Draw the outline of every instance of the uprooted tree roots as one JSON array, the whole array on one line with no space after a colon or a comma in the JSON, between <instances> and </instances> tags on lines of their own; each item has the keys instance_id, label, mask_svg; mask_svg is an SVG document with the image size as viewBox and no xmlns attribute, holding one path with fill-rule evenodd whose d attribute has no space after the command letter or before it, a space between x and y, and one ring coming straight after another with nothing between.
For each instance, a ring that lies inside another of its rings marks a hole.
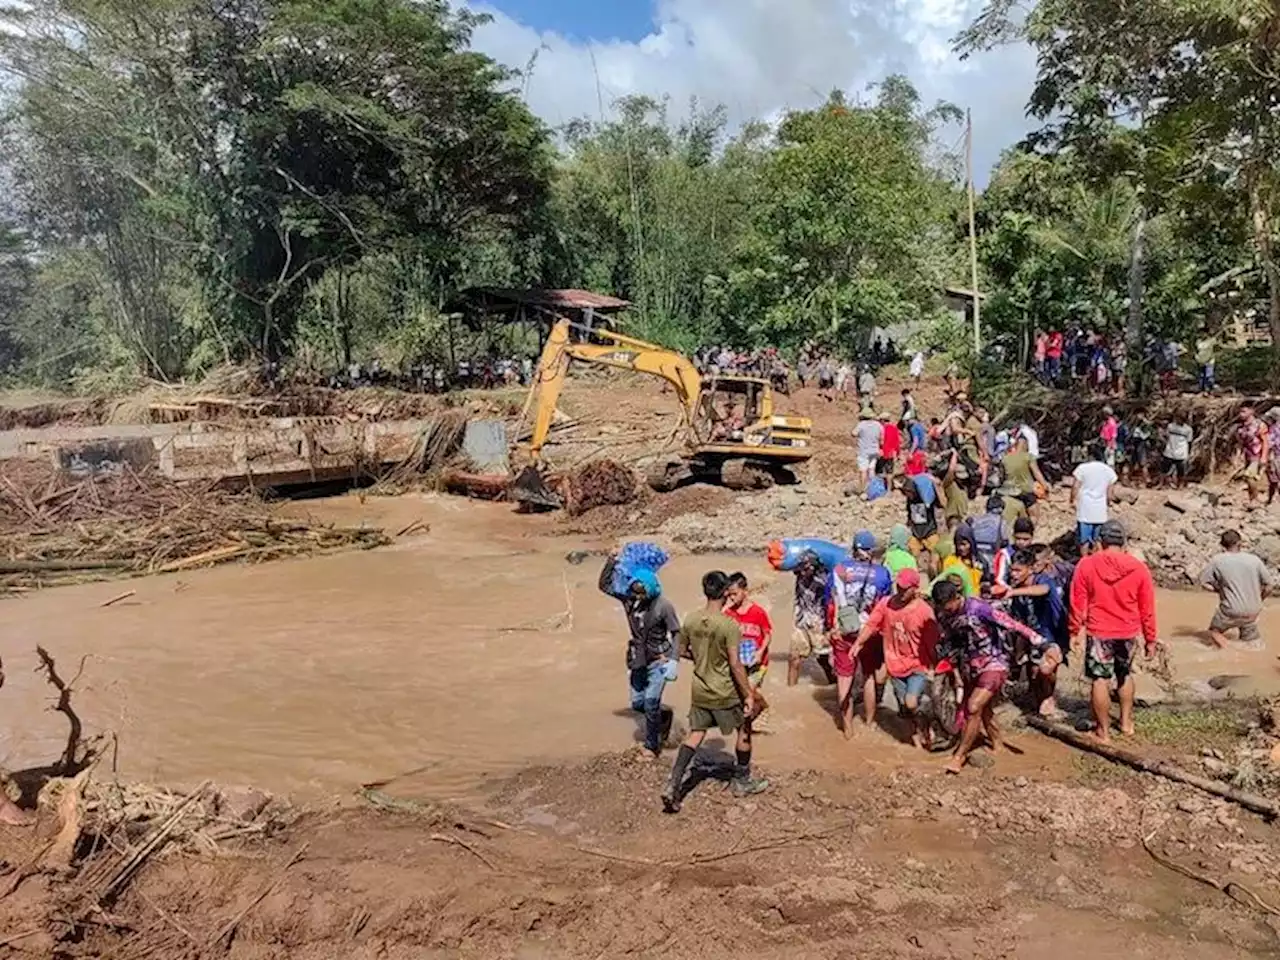
<instances>
[{"instance_id":1,"label":"uprooted tree roots","mask_svg":"<svg viewBox=\"0 0 1280 960\"><path fill-rule=\"evenodd\" d=\"M580 514L602 506L627 504L635 500L638 494L638 484L636 474L628 467L613 460L604 459L589 462L567 476L567 504L571 513Z\"/></svg>"},{"instance_id":2,"label":"uprooted tree roots","mask_svg":"<svg viewBox=\"0 0 1280 960\"><path fill-rule=\"evenodd\" d=\"M28 929L0 937L0 946L42 935L55 943L76 943L92 925L132 930L112 919L111 909L149 860L172 848L207 855L217 854L225 845L277 835L296 820L296 811L267 794L251 790L229 791L214 788L207 782L184 794L159 787L94 778L110 736L84 739L82 724L71 702L78 674L69 682L63 680L53 657L44 648L36 648L41 668L58 695L54 709L69 718L68 743L61 757L48 766L15 774L13 779L25 792L38 792L38 807L56 815L57 828L51 839L39 844L25 861L0 874L0 902L11 896L29 879L45 872L69 879L52 910ZM251 908L270 892L268 888L243 909L200 937L160 912L155 928L137 932L146 942L147 951L171 956L194 948L223 948ZM298 861L301 849L284 865L284 871Z\"/></svg>"}]
</instances>

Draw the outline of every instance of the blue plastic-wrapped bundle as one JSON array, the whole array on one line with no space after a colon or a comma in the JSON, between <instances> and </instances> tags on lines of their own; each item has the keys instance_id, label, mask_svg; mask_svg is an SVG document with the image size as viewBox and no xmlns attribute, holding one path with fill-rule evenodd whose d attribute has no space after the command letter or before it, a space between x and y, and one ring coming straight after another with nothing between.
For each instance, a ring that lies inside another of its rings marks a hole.
<instances>
[{"instance_id":1,"label":"blue plastic-wrapped bundle","mask_svg":"<svg viewBox=\"0 0 1280 960\"><path fill-rule=\"evenodd\" d=\"M767 549L767 559L775 570L789 572L795 569L801 556L807 552L814 552L827 570L832 570L838 564L851 560L848 548L823 539L813 538L792 538L771 542Z\"/></svg>"},{"instance_id":2,"label":"blue plastic-wrapped bundle","mask_svg":"<svg viewBox=\"0 0 1280 960\"><path fill-rule=\"evenodd\" d=\"M650 542L639 541L626 544L618 554L613 576L612 591L615 596L622 596L626 594L637 571L644 570L655 573L669 561L670 557L661 547Z\"/></svg>"}]
</instances>

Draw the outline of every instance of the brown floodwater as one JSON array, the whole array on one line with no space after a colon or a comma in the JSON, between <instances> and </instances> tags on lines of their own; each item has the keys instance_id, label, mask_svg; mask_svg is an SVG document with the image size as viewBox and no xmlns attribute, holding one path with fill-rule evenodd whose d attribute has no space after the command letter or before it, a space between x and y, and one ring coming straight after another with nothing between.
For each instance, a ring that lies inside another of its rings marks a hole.
<instances>
[{"instance_id":1,"label":"brown floodwater","mask_svg":"<svg viewBox=\"0 0 1280 960\"><path fill-rule=\"evenodd\" d=\"M400 784L411 794L463 797L487 780L533 763L573 760L632 743L637 725L625 709L624 624L617 604L596 592L597 558L576 567L565 562L566 551L603 544L526 534L531 524L511 518L507 507L432 496L363 500L352 495L287 508L343 524L371 522L396 530L419 518L431 529L385 549L247 567L227 567L134 581L61 588L3 602L0 648L9 680L0 695L0 766L15 769L55 758L66 730L63 718L48 711L51 690L34 670L36 643L48 647L68 675L87 657L76 703L89 728L119 733L119 766L125 776L178 784L209 778L226 784L249 783L310 799L350 792L362 783L420 770ZM663 584L682 613L699 603L699 578L711 566L745 570L779 625L769 683L774 733L759 740L758 755L764 765L856 770L869 765L925 762L888 737L869 734L844 744L830 720L831 690L805 682L790 691L783 686L792 579L771 572L762 558L681 557L663 571ZM1215 605L1210 595L1161 592L1158 611L1180 681L1226 674L1249 677L1242 689L1280 691L1275 649L1258 652L1209 650L1198 637ZM1042 769L1055 763L1056 747L1025 737L1030 748L1021 765ZM679 714L688 707L687 671L667 697ZM1269 608L1262 630L1273 649L1280 614ZM107 608L100 605L128 588L137 596Z\"/></svg>"}]
</instances>

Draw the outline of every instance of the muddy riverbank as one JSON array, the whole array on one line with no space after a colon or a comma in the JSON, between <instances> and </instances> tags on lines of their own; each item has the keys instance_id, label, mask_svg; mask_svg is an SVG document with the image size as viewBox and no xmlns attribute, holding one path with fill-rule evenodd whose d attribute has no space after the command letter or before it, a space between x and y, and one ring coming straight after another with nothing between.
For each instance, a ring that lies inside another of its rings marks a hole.
<instances>
[{"instance_id":1,"label":"muddy riverbank","mask_svg":"<svg viewBox=\"0 0 1280 960\"><path fill-rule=\"evenodd\" d=\"M382 550L287 561L258 567L226 567L136 581L136 596L103 609L99 604L119 594L118 584L83 585L29 595L5 604L4 655L10 681L0 696L1 763L11 768L48 758L63 737L62 719L45 711L49 690L31 669L37 641L67 664L88 656L78 702L93 727L118 731L125 775L176 784L210 777L309 798L346 793L363 783L427 767L404 786L407 795L466 798L485 782L537 762L574 762L630 742L636 729L624 702L623 627L618 607L595 590L599 560L568 564L567 552L608 546L603 539L552 536L553 522L512 525L509 507L434 496L363 498L353 496L288 505L323 522L400 528L419 519L430 529ZM743 569L779 626L771 688L775 732L760 745L761 762L784 769L813 767L841 772L917 761L888 737L847 748L831 731L831 690L808 681L789 691L780 684L791 615L791 577L770 572L762 557L677 556L663 574L664 585L681 612L695 608L700 575L713 566ZM1237 692L1279 692L1277 608L1264 613L1263 632L1273 650L1211 651L1200 636L1213 610L1210 595L1161 591L1157 607L1180 685L1234 675ZM688 700L687 676L668 695L680 712ZM1035 770L1040 747L1025 762Z\"/></svg>"}]
</instances>

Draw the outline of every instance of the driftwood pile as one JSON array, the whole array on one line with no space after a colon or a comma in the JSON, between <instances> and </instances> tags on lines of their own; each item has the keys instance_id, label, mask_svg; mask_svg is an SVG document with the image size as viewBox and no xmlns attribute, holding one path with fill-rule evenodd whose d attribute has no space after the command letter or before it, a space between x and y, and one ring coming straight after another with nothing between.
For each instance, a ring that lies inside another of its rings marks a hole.
<instances>
[{"instance_id":1,"label":"driftwood pile","mask_svg":"<svg viewBox=\"0 0 1280 960\"><path fill-rule=\"evenodd\" d=\"M250 789L218 789L207 781L189 792L142 784L125 784L100 769L107 764L115 737L107 735L86 739L71 700L80 672L68 683L61 678L54 657L38 646L37 655L48 680L60 695L56 709L69 719L68 745L62 757L50 766L15 773L11 781L30 805L28 789L36 788L43 822L56 821L56 832L27 859L0 874L0 902L16 892L30 877L52 873L68 881L45 917L37 908L26 930L0 932L0 947L43 936L48 944L80 944L90 930L100 927L132 933L140 947L135 956L195 956L223 952L241 922L278 884L282 875L303 857L305 845L284 862L280 874L245 906L207 930L193 932L139 894L157 918L147 928L116 920L112 911L142 870L151 861L173 851L212 856L280 833L297 819L297 810L266 793Z\"/></svg>"},{"instance_id":2,"label":"driftwood pile","mask_svg":"<svg viewBox=\"0 0 1280 960\"><path fill-rule=\"evenodd\" d=\"M1229 468L1238 448L1236 436L1238 410L1246 404L1254 405L1259 416L1274 406L1280 406L1280 395L1213 395L1175 394L1136 398L1074 395L1030 385L1004 404L993 397L987 404L1000 429L1019 423L1029 423L1038 431L1041 451L1068 453L1070 429L1078 416L1083 422L1082 434L1086 444L1096 440L1106 407L1111 407L1118 418L1131 425L1140 414L1145 414L1157 429L1151 452L1157 464L1164 444L1159 431L1175 414L1188 417L1195 435L1191 451L1190 467L1193 474L1200 477L1211 476Z\"/></svg>"},{"instance_id":3,"label":"driftwood pile","mask_svg":"<svg viewBox=\"0 0 1280 960\"><path fill-rule=\"evenodd\" d=\"M46 462L9 460L0 462L0 592L17 592L50 585L178 571L232 561L257 562L342 549L378 547L390 541L379 529L327 527L273 517L260 501L248 494L234 494L207 486L178 484L150 471L136 472L128 467L84 477L72 477Z\"/></svg>"}]
</instances>

